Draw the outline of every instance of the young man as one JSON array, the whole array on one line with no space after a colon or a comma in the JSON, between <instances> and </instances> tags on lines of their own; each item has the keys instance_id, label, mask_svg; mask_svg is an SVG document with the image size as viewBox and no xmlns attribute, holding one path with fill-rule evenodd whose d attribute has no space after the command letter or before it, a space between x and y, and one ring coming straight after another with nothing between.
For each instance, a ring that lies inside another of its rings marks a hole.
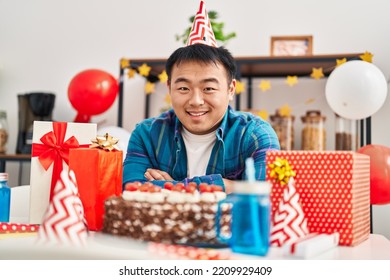
<instances>
[{"instance_id":1,"label":"young man","mask_svg":"<svg viewBox=\"0 0 390 280\"><path fill-rule=\"evenodd\" d=\"M254 159L257 180L264 180L266 171L265 161L266 151L280 149L278 138L270 125L260 118L249 113L235 111L228 105L234 95L236 82L235 78L236 68L234 60L229 51L222 47L215 47L204 44L195 44L177 49L169 58L166 64L166 69L168 76L168 86L173 109L164 113L158 117L145 120L137 125L131 136L124 165L124 184L136 181L152 181L157 185L163 186L166 181L182 182L186 184L190 182L216 184L224 187L228 194L231 190L232 180L246 180L245 167L245 161L249 156Z\"/></svg>"}]
</instances>

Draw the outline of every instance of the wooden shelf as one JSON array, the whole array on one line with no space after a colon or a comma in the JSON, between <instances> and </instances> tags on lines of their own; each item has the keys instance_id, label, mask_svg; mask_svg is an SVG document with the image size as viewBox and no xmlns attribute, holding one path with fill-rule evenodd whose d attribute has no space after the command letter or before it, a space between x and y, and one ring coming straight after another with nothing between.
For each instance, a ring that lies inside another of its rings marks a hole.
<instances>
[{"instance_id":1,"label":"wooden shelf","mask_svg":"<svg viewBox=\"0 0 390 280\"><path fill-rule=\"evenodd\" d=\"M242 77L278 77L290 75L296 75L300 76L305 75L310 75L313 67L319 68L322 67L324 75L329 75L331 71L335 68L336 60L345 58L348 60L354 60L359 59L359 56L363 53L358 53L354 54L321 55L301 56L294 56L272 57L238 57L236 60L238 67L238 71Z\"/></svg>"},{"instance_id":2,"label":"wooden shelf","mask_svg":"<svg viewBox=\"0 0 390 280\"><path fill-rule=\"evenodd\" d=\"M0 172L5 172L6 164L7 161L22 162L27 162L31 161L31 155L29 154L0 154Z\"/></svg>"}]
</instances>

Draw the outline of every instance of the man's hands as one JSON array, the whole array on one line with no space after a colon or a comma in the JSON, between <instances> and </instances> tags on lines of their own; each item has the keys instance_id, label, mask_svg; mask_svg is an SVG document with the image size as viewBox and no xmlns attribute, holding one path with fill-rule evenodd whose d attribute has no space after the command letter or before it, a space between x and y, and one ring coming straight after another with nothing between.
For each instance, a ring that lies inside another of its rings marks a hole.
<instances>
[{"instance_id":1,"label":"man's hands","mask_svg":"<svg viewBox=\"0 0 390 280\"><path fill-rule=\"evenodd\" d=\"M156 180L164 180L169 181L173 180L173 179L167 172L156 169L148 168L144 174L144 176L147 180L151 181Z\"/></svg>"},{"instance_id":2,"label":"man's hands","mask_svg":"<svg viewBox=\"0 0 390 280\"><path fill-rule=\"evenodd\" d=\"M234 181L227 179L223 178L223 180L225 188L225 193L228 194L232 193L233 189L233 187Z\"/></svg>"}]
</instances>

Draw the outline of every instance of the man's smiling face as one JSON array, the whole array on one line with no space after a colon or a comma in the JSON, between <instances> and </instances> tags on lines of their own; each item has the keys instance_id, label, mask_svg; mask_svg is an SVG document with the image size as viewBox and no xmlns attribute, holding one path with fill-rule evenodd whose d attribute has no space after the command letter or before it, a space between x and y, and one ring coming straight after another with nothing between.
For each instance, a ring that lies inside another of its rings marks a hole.
<instances>
[{"instance_id":1,"label":"man's smiling face","mask_svg":"<svg viewBox=\"0 0 390 280\"><path fill-rule=\"evenodd\" d=\"M171 79L168 85L171 97L172 106L178 118L185 128L191 133L200 135L209 133L213 131L220 125L230 101L233 99L235 88L235 79L229 83L226 71L222 65L213 63L207 64L201 63L194 61L186 61L172 67Z\"/></svg>"}]
</instances>

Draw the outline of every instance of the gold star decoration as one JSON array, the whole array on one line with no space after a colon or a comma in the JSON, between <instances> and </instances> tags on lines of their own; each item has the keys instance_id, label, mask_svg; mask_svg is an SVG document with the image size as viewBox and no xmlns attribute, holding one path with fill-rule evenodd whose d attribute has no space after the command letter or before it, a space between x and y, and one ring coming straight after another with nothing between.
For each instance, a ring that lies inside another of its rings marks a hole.
<instances>
[{"instance_id":1,"label":"gold star decoration","mask_svg":"<svg viewBox=\"0 0 390 280\"><path fill-rule=\"evenodd\" d=\"M345 58L341 59L336 59L336 67L337 67L347 62L347 59Z\"/></svg>"},{"instance_id":2,"label":"gold star decoration","mask_svg":"<svg viewBox=\"0 0 390 280\"><path fill-rule=\"evenodd\" d=\"M313 66L312 71L312 72L310 76L315 79L318 80L323 77L324 77L323 71L322 67L318 68L314 68Z\"/></svg>"},{"instance_id":3,"label":"gold star decoration","mask_svg":"<svg viewBox=\"0 0 390 280\"><path fill-rule=\"evenodd\" d=\"M120 150L118 146L116 144L118 143L119 139L111 136L107 133L103 136L97 136L96 139L91 139L92 143L90 146L90 148L98 148L110 151L115 150L119 151Z\"/></svg>"},{"instance_id":4,"label":"gold star decoration","mask_svg":"<svg viewBox=\"0 0 390 280\"><path fill-rule=\"evenodd\" d=\"M289 117L291 113L291 109L288 104L287 104L283 105L283 106L279 108L278 113L279 111L280 116L285 117Z\"/></svg>"},{"instance_id":5,"label":"gold star decoration","mask_svg":"<svg viewBox=\"0 0 390 280\"><path fill-rule=\"evenodd\" d=\"M313 103L315 100L314 98L310 98L308 99L304 102L306 105Z\"/></svg>"},{"instance_id":6,"label":"gold star decoration","mask_svg":"<svg viewBox=\"0 0 390 280\"><path fill-rule=\"evenodd\" d=\"M263 120L267 120L269 115L267 111L265 110L259 110L257 113L257 115L263 119Z\"/></svg>"},{"instance_id":7,"label":"gold star decoration","mask_svg":"<svg viewBox=\"0 0 390 280\"><path fill-rule=\"evenodd\" d=\"M147 81L145 85L145 88L144 89L146 94L150 94L155 92L155 84L151 82Z\"/></svg>"},{"instance_id":8,"label":"gold star decoration","mask_svg":"<svg viewBox=\"0 0 390 280\"><path fill-rule=\"evenodd\" d=\"M245 92L245 84L242 82L237 80L236 82L236 86L235 90L236 94L239 94L243 92L244 90Z\"/></svg>"},{"instance_id":9,"label":"gold star decoration","mask_svg":"<svg viewBox=\"0 0 390 280\"><path fill-rule=\"evenodd\" d=\"M171 105L171 97L169 93L168 92L165 96L164 101L169 105Z\"/></svg>"},{"instance_id":10,"label":"gold star decoration","mask_svg":"<svg viewBox=\"0 0 390 280\"><path fill-rule=\"evenodd\" d=\"M286 83L290 86L292 87L293 86L298 83L298 78L295 74L295 76L287 76Z\"/></svg>"},{"instance_id":11,"label":"gold star decoration","mask_svg":"<svg viewBox=\"0 0 390 280\"><path fill-rule=\"evenodd\" d=\"M144 63L143 65L142 63L142 65L138 67L138 71L140 75L146 77L148 76L151 69L151 67Z\"/></svg>"},{"instance_id":12,"label":"gold star decoration","mask_svg":"<svg viewBox=\"0 0 390 280\"><path fill-rule=\"evenodd\" d=\"M133 78L135 76L136 70L132 69L129 69L127 73L128 78Z\"/></svg>"},{"instance_id":13,"label":"gold star decoration","mask_svg":"<svg viewBox=\"0 0 390 280\"><path fill-rule=\"evenodd\" d=\"M158 76L160 82L162 83L166 83L168 80L168 76L165 70L162 71L164 72L161 72Z\"/></svg>"},{"instance_id":14,"label":"gold star decoration","mask_svg":"<svg viewBox=\"0 0 390 280\"><path fill-rule=\"evenodd\" d=\"M130 61L128 59L122 58L120 62L121 67L122 69L130 67Z\"/></svg>"},{"instance_id":15,"label":"gold star decoration","mask_svg":"<svg viewBox=\"0 0 390 280\"><path fill-rule=\"evenodd\" d=\"M367 51L364 54L359 56L361 59L362 60L367 62L372 63L373 54Z\"/></svg>"},{"instance_id":16,"label":"gold star decoration","mask_svg":"<svg viewBox=\"0 0 390 280\"><path fill-rule=\"evenodd\" d=\"M259 88L264 92L270 89L271 89L271 84L269 80L262 80L259 85Z\"/></svg>"}]
</instances>

